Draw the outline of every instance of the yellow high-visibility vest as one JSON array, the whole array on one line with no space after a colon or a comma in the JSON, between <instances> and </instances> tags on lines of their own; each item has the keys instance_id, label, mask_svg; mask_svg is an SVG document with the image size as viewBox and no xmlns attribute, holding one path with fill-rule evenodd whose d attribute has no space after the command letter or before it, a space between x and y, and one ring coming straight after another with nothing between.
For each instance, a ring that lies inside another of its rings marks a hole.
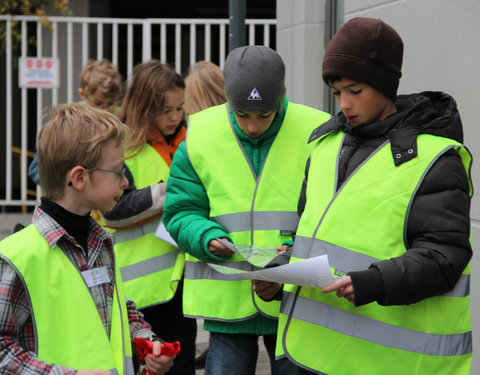
<instances>
[{"instance_id":1,"label":"yellow high-visibility vest","mask_svg":"<svg viewBox=\"0 0 480 375\"><path fill-rule=\"evenodd\" d=\"M126 301L118 269L116 267L110 338L108 336L90 292L81 274L57 245L53 250L32 223L21 231L9 236L0 243L0 257L6 261L14 268L24 284L32 306L32 319L36 334L36 352L39 360L80 370L95 369L108 370L121 375L134 375L132 359L131 343Z\"/></svg>"},{"instance_id":2,"label":"yellow high-visibility vest","mask_svg":"<svg viewBox=\"0 0 480 375\"><path fill-rule=\"evenodd\" d=\"M141 225L126 229L118 229L114 234L114 247L122 278L127 296L135 302L138 309L169 301L173 298L184 269L185 255L176 247L155 236L155 232L161 221L161 217ZM126 163L132 173L136 188L141 189L160 182L167 182L169 174L169 167L155 149L146 143L142 150L135 156L126 159Z\"/></svg>"},{"instance_id":3,"label":"yellow high-visibility vest","mask_svg":"<svg viewBox=\"0 0 480 375\"><path fill-rule=\"evenodd\" d=\"M264 162L260 175L256 176L237 136L230 115L228 104L212 107L191 116L187 136L186 147L188 156L208 195L210 207L210 219L223 226L236 244L275 247L290 239L298 223L297 204L304 175L304 170L311 147L307 144L309 136L314 129L329 119L328 114L312 108L289 102L283 122ZM238 321L248 319L260 313L271 318L278 318L279 302L264 302L253 293L250 281L216 272L204 263L187 254L186 261L184 299L184 314L191 316L223 321ZM226 264L239 268L249 269L250 265L235 253Z\"/></svg>"},{"instance_id":4,"label":"yellow high-visibility vest","mask_svg":"<svg viewBox=\"0 0 480 375\"><path fill-rule=\"evenodd\" d=\"M339 298L333 293L325 294L318 288L286 285L279 322L277 356L287 355L291 360L308 369L331 375L342 374L419 374L469 374L472 357L471 321L469 307L469 287L470 265L468 265L454 289L448 293L408 305L382 306L375 302L357 307L343 298ZM328 253L330 265L336 274L366 269L373 263L403 255L407 250L404 241L408 214L416 192L433 163L448 150L453 149L459 152L468 175L472 158L467 149L455 141L431 135L418 135L418 156L398 167L394 166L390 144L387 140L351 175L337 191L337 160L344 136L341 131L326 136L313 151L311 166L309 170L305 211L301 217L294 246L292 262Z\"/></svg>"}]
</instances>

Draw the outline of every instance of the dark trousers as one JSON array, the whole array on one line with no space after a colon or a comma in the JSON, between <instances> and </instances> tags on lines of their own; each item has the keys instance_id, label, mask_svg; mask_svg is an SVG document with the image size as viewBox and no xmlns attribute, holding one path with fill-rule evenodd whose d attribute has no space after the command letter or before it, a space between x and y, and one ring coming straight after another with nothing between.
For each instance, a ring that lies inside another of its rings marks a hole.
<instances>
[{"instance_id":1,"label":"dark trousers","mask_svg":"<svg viewBox=\"0 0 480 375\"><path fill-rule=\"evenodd\" d=\"M152 330L157 334L157 336L167 342L180 341L181 347L181 351L176 357L173 365L167 375L195 375L195 344L197 328L195 319L187 318L183 317L182 302L183 283L181 283L178 288L174 298L169 302L145 308L140 310L144 315L146 321L152 326Z\"/></svg>"},{"instance_id":2,"label":"dark trousers","mask_svg":"<svg viewBox=\"0 0 480 375\"><path fill-rule=\"evenodd\" d=\"M255 375L259 349L258 345L259 335L251 334L234 334L211 332L210 335L209 345L205 367L205 375ZM297 374L298 369L296 365L291 362L286 358L275 360L274 351L275 353L276 335L263 335L263 341L270 359L271 371L271 375L293 375Z\"/></svg>"}]
</instances>

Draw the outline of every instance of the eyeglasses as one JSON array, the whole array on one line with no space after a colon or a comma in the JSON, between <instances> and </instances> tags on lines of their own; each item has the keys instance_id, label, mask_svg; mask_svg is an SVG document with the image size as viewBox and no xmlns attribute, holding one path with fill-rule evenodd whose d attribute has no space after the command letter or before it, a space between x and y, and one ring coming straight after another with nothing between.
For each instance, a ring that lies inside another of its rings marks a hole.
<instances>
[{"instance_id":1,"label":"eyeglasses","mask_svg":"<svg viewBox=\"0 0 480 375\"><path fill-rule=\"evenodd\" d=\"M113 173L119 176L121 181L125 177L126 171L126 167L124 164L121 171L114 170L108 169L98 168L94 168L90 169L83 166L81 166L87 170L96 171L100 171L104 172ZM72 182L71 181L66 185L71 186L72 186Z\"/></svg>"},{"instance_id":2,"label":"eyeglasses","mask_svg":"<svg viewBox=\"0 0 480 375\"><path fill-rule=\"evenodd\" d=\"M126 168L127 167L123 166L121 171L112 170L108 169L96 168L90 169L93 171L99 171L112 173L117 174L120 178L122 181L125 176L126 172Z\"/></svg>"}]
</instances>

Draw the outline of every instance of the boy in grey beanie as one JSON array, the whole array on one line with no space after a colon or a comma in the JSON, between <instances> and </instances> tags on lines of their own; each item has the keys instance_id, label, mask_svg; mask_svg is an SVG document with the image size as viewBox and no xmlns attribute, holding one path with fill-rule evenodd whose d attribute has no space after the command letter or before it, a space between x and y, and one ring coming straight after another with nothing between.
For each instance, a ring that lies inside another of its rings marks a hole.
<instances>
[{"instance_id":1,"label":"boy in grey beanie","mask_svg":"<svg viewBox=\"0 0 480 375\"><path fill-rule=\"evenodd\" d=\"M174 156L167 186L167 197L164 208L163 220L169 232L186 254L184 293L184 315L205 318L205 329L211 332L205 368L205 375L244 374L255 374L258 351L258 340L261 335L270 358L273 375L297 373L297 367L286 358L275 360L275 348L279 302L265 302L253 293L251 281L223 275L210 268L207 262L228 262L229 266L246 267L247 262L227 248L219 239L223 239L237 245L279 247L289 240L298 223L296 208L305 166L311 148L306 144L311 131L331 117L324 112L288 101L285 96L285 66L280 56L270 48L262 46L246 46L235 49L229 53L224 66L226 104L209 108L190 116L186 143L180 145ZM258 283L254 287L268 293L268 284Z\"/></svg>"},{"instance_id":2,"label":"boy in grey beanie","mask_svg":"<svg viewBox=\"0 0 480 375\"><path fill-rule=\"evenodd\" d=\"M284 83L285 71L285 67L280 55L272 49L262 46L246 46L234 49L228 54L223 71L225 79L225 91L231 110L257 110L277 112L282 112L286 90Z\"/></svg>"},{"instance_id":3,"label":"boy in grey beanie","mask_svg":"<svg viewBox=\"0 0 480 375\"><path fill-rule=\"evenodd\" d=\"M285 67L280 55L270 48L263 46L246 46L233 49L227 57L224 68L225 92L230 110L236 114L235 118L241 130L250 138L258 138L268 130L277 113L282 113L285 102L285 87L284 83Z\"/></svg>"}]
</instances>

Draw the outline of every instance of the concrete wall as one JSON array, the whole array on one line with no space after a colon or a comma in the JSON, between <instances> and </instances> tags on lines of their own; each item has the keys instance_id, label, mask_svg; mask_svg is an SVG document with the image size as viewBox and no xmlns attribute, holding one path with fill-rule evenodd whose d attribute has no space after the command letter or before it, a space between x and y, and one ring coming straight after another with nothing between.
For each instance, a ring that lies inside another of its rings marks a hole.
<instances>
[{"instance_id":1,"label":"concrete wall","mask_svg":"<svg viewBox=\"0 0 480 375\"><path fill-rule=\"evenodd\" d=\"M324 52L324 41L323 33L325 21L324 16L324 0L277 0L277 52L283 57L286 67L286 76L287 96L293 101L321 109L323 97L324 84L321 78L321 63Z\"/></svg>"},{"instance_id":2,"label":"concrete wall","mask_svg":"<svg viewBox=\"0 0 480 375\"><path fill-rule=\"evenodd\" d=\"M472 173L474 186L480 189L480 172L477 166L480 159L480 134L475 118L480 100L480 0L344 0L345 20L358 16L381 18L397 30L405 43L403 74L400 84L399 93L408 93L429 90L440 90L450 93L457 101L464 125L465 143L472 153L474 160ZM324 52L323 35L325 5L323 1L309 0L277 0L277 18L279 23L277 34L277 49L285 60L287 67L287 94L292 100L322 109L322 92L319 88L323 83L320 76L321 60ZM480 261L476 252L480 247L480 201L478 196L474 196L471 212L474 255L472 265L471 304L473 323L474 345L474 361L471 374L480 374L480 359L477 353L480 346Z\"/></svg>"}]
</instances>

